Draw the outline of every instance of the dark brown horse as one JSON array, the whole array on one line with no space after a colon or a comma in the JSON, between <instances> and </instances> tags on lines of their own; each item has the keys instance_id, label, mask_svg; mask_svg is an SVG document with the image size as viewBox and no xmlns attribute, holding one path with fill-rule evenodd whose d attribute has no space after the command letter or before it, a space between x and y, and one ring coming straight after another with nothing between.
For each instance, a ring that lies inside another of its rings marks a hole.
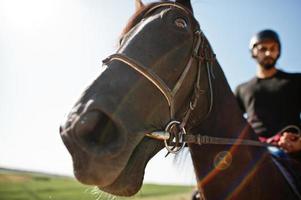
<instances>
[{"instance_id":1,"label":"dark brown horse","mask_svg":"<svg viewBox=\"0 0 301 200\"><path fill-rule=\"evenodd\" d=\"M189 1L181 1L171 2L165 1L144 6L140 3L137 11L123 32L119 49L116 53L104 60L105 70L86 90L69 115L68 120L61 128L61 136L72 157L74 166L74 173L77 179L84 184L95 185L104 191L115 195L128 196L135 194L141 187L147 162L159 151L166 146L171 153L178 150L187 142L191 153L199 188L203 197L209 199L297 199L298 197L279 169L266 149L252 141L256 140L255 135L243 117L239 109L222 70L219 65L209 44L193 15L192 9ZM215 140L214 137L231 139ZM211 137L203 137L199 134L207 135ZM236 145L239 143L248 145Z\"/></svg>"}]
</instances>

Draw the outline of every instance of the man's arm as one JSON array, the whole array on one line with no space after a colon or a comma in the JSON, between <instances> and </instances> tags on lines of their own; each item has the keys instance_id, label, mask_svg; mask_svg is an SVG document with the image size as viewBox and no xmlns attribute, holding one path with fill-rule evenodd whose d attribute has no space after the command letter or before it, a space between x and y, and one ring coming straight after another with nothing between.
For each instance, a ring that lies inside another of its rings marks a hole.
<instances>
[{"instance_id":1,"label":"man's arm","mask_svg":"<svg viewBox=\"0 0 301 200\"><path fill-rule=\"evenodd\" d=\"M243 114L246 112L245 106L244 106L241 93L241 87L240 86L236 87L236 88L234 92L234 94L236 98L238 104Z\"/></svg>"}]
</instances>

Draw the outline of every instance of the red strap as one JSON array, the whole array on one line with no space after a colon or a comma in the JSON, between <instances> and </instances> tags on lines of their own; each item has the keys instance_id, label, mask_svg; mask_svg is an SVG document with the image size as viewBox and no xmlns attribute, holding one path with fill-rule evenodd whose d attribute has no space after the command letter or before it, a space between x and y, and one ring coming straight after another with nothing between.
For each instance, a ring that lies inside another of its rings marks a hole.
<instances>
[{"instance_id":1,"label":"red strap","mask_svg":"<svg viewBox=\"0 0 301 200\"><path fill-rule=\"evenodd\" d=\"M266 143L272 144L276 144L277 145L280 139L281 135L281 133L279 133L273 136L268 138L264 137L259 137L259 141Z\"/></svg>"}]
</instances>

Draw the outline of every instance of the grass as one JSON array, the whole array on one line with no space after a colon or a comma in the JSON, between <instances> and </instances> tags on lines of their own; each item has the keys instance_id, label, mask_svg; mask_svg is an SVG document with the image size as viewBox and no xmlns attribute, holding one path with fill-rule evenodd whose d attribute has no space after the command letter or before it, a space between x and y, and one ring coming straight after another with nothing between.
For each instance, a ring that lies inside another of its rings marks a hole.
<instances>
[{"instance_id":1,"label":"grass","mask_svg":"<svg viewBox=\"0 0 301 200\"><path fill-rule=\"evenodd\" d=\"M134 197L128 198L114 197L101 192L97 188L83 185L72 178L38 173L17 171L0 169L0 200L109 200L174 200L189 200L194 187L188 186L155 185L153 184L144 184L141 190Z\"/></svg>"}]
</instances>

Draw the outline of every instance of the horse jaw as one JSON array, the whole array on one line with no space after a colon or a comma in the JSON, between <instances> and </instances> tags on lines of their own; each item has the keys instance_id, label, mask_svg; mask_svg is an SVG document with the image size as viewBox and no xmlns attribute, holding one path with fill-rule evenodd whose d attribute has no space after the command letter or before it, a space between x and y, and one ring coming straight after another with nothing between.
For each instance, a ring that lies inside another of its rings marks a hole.
<instances>
[{"instance_id":1,"label":"horse jaw","mask_svg":"<svg viewBox=\"0 0 301 200\"><path fill-rule=\"evenodd\" d=\"M140 189L142 185L144 177L146 165L147 165L148 161L164 147L163 143L148 138L144 138L138 146L137 145L127 164L116 180L110 185L104 187L98 186L99 189L103 191L114 195L121 196L131 196L137 193Z\"/></svg>"}]
</instances>

